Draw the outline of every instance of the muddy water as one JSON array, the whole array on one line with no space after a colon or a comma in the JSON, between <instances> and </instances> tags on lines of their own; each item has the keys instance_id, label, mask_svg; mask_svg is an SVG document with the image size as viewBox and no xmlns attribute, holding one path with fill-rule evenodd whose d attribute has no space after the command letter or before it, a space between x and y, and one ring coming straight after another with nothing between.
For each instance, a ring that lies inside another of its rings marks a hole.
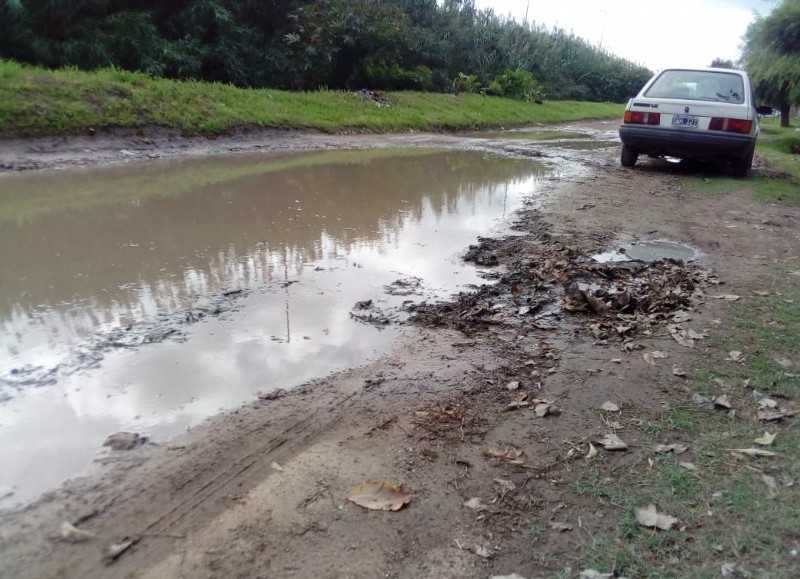
<instances>
[{"instance_id":1,"label":"muddy water","mask_svg":"<svg viewBox=\"0 0 800 579\"><path fill-rule=\"evenodd\" d=\"M243 155L145 163L122 167L2 176L0 183L0 452L0 506L13 506L87 469L108 434L121 430L140 431L158 442L185 430L208 416L278 388L286 388L366 361L392 343L397 325L383 323L403 318L405 303L443 298L480 279L476 270L463 264L459 256L475 238L507 226L524 198L535 194L543 168L529 161L496 157L481 153L432 150L379 150L271 156ZM369 309L353 309L355 302L373 300Z\"/></svg>"}]
</instances>

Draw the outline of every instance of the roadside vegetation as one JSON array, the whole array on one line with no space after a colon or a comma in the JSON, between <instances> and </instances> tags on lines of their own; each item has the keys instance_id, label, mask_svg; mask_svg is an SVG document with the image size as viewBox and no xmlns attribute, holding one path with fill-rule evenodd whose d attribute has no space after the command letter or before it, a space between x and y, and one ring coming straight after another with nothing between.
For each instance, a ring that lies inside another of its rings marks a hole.
<instances>
[{"instance_id":1,"label":"roadside vegetation","mask_svg":"<svg viewBox=\"0 0 800 579\"><path fill-rule=\"evenodd\" d=\"M686 179L688 185L708 193L725 194L732 192L739 192L751 194L760 201L792 206L800 206L800 132L793 127L781 127L768 121L762 121L761 130L756 149L757 162L762 168L745 181L716 175L712 180L702 177L691 177Z\"/></svg>"},{"instance_id":2,"label":"roadside vegetation","mask_svg":"<svg viewBox=\"0 0 800 579\"><path fill-rule=\"evenodd\" d=\"M752 187L757 198L763 201L788 205L800 205L800 132L792 127L779 127L762 124L762 133L759 139L759 145L757 149L771 172L765 176L756 176L753 180Z\"/></svg>"},{"instance_id":3,"label":"roadside vegetation","mask_svg":"<svg viewBox=\"0 0 800 579\"><path fill-rule=\"evenodd\" d=\"M535 7L530 11L531 22L519 23L488 10L477 10L474 0L182 0L167 3L145 0L0 0L0 57L53 69L71 65L86 71L114 67L156 77L226 83L241 87L298 90L336 89L441 92L475 88L531 99L545 96L556 99L621 102L633 95L652 73L644 67L615 56L563 30L533 24L537 18Z\"/></svg>"},{"instance_id":4,"label":"roadside vegetation","mask_svg":"<svg viewBox=\"0 0 800 579\"><path fill-rule=\"evenodd\" d=\"M665 442L689 448L658 454L636 468L636 476L618 477L607 463L596 463L578 472L573 489L578 495L588 496L618 514L607 533L584 542L579 565L624 577L752 577L795 578L800 560L800 464L797 460L800 443L796 417L788 410L800 395L800 316L796 305L800 300L800 287L791 282L778 286L764 287L730 306L730 319L722 337L709 342L707 354L699 359L668 409L654 420L640 423L646 435L644 446L654 447ZM650 530L637 521L636 509L647 504L656 504L658 512L678 519L669 530ZM798 272L786 272L785 280L797 279Z\"/></svg>"},{"instance_id":5,"label":"roadside vegetation","mask_svg":"<svg viewBox=\"0 0 800 579\"><path fill-rule=\"evenodd\" d=\"M640 421L646 446L653 448L666 442L691 450L686 454L675 451L656 454L637 470L637 476L621 477L602 461L577 472L573 492L590 497L617 514L607 533L584 542L578 565L625 577L754 577L795 578L800 560L800 462L800 432L794 410L800 391L800 274L796 260L751 295L733 297L718 338L706 340L706 352L697 359L666 410L653 419ZM800 206L800 131L763 120L757 148L760 169L749 179L685 177L684 186L712 194L745 193L762 202L793 206ZM654 503L660 513L677 519L669 530L650 530L637 521L637 507Z\"/></svg>"},{"instance_id":6,"label":"roadside vegetation","mask_svg":"<svg viewBox=\"0 0 800 579\"><path fill-rule=\"evenodd\" d=\"M750 75L756 96L761 104L773 106L780 111L781 127L790 126L790 113L792 105L800 104L800 3L795 0L782 0L767 16L756 15L754 21L750 24L744 37L741 65Z\"/></svg>"},{"instance_id":7,"label":"roadside vegetation","mask_svg":"<svg viewBox=\"0 0 800 579\"><path fill-rule=\"evenodd\" d=\"M455 95L404 91L387 93L322 90L311 92L294 92L272 89L244 89L225 84L152 78L144 74L114 69L86 72L75 69L49 70L0 60L0 137L23 137L90 132L111 128L145 129L155 127L178 130L188 134L216 135L239 128L313 129L330 132L477 129L541 123L556 123L591 118L616 118L622 115L622 106L617 104L564 101L551 101L541 104L478 94Z\"/></svg>"}]
</instances>

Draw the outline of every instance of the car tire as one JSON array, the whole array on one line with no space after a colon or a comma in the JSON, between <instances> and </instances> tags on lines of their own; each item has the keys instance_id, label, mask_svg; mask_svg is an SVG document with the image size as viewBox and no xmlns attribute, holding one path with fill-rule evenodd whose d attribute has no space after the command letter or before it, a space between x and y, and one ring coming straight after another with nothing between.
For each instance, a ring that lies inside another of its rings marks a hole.
<instances>
[{"instance_id":1,"label":"car tire","mask_svg":"<svg viewBox=\"0 0 800 579\"><path fill-rule=\"evenodd\" d=\"M752 164L754 151L752 148L749 153L744 157L739 159L735 159L732 164L733 174L734 178L744 178L748 177Z\"/></svg>"},{"instance_id":2,"label":"car tire","mask_svg":"<svg viewBox=\"0 0 800 579\"><path fill-rule=\"evenodd\" d=\"M623 167L634 167L638 158L639 154L637 150L627 145L623 145L622 149L620 162Z\"/></svg>"}]
</instances>

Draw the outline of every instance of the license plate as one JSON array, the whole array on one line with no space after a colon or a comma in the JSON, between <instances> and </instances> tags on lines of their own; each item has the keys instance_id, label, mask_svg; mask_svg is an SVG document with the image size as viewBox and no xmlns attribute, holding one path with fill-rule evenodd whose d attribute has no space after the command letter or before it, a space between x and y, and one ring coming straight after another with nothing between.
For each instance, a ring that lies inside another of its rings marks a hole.
<instances>
[{"instance_id":1,"label":"license plate","mask_svg":"<svg viewBox=\"0 0 800 579\"><path fill-rule=\"evenodd\" d=\"M689 115L674 115L672 118L672 126L683 127L698 127L698 117Z\"/></svg>"}]
</instances>

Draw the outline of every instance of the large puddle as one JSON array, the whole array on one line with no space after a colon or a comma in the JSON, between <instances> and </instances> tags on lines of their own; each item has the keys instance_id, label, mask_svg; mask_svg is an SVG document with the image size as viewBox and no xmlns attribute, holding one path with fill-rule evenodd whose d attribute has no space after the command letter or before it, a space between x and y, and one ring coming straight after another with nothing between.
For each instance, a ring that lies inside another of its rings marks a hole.
<instances>
[{"instance_id":1,"label":"large puddle","mask_svg":"<svg viewBox=\"0 0 800 579\"><path fill-rule=\"evenodd\" d=\"M380 322L403 317L403 302L442 299L480 279L476 270L462 263L459 256L476 237L507 227L524 198L534 195L544 168L528 160L517 160L480 153L420 149L331 152L267 157L248 155L143 163L120 167L1 176L0 181L0 465L0 507L21 503L87 469L108 434L121 430L138 431L159 442L183 431L209 416L252 399L258 393L292 386L363 362L388 347L395 335L395 326L361 322L354 315ZM370 310L353 310L355 302L373 300Z\"/></svg>"}]
</instances>

